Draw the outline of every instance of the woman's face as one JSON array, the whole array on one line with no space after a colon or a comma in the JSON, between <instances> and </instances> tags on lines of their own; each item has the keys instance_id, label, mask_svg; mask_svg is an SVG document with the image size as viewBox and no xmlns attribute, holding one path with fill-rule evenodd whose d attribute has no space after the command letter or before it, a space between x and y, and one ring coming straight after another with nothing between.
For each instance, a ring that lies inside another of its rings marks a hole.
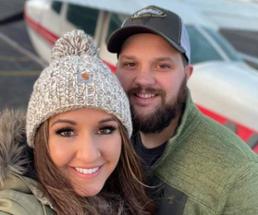
<instances>
[{"instance_id":1,"label":"woman's face","mask_svg":"<svg viewBox=\"0 0 258 215\"><path fill-rule=\"evenodd\" d=\"M49 123L49 146L50 156L54 163L71 183L76 193L82 196L94 196L100 192L108 178L114 170L119 160L122 142L119 130L119 124L113 116L103 111L86 108L62 113L50 118Z\"/></svg>"}]
</instances>

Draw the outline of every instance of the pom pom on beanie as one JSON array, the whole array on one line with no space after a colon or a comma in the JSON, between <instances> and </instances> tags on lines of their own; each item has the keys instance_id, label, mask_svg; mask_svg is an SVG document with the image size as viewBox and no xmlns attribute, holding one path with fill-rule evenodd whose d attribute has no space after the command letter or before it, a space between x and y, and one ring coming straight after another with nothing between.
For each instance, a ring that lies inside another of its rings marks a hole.
<instances>
[{"instance_id":1,"label":"pom pom on beanie","mask_svg":"<svg viewBox=\"0 0 258 215\"><path fill-rule=\"evenodd\" d=\"M81 30L77 30L75 31L69 32L67 33L62 37L56 41L55 45L52 49L51 52L51 61L57 60L63 57L70 56L80 56L85 55L92 56L96 56L98 52L95 42L94 43L93 38L88 35L87 35Z\"/></svg>"}]
</instances>

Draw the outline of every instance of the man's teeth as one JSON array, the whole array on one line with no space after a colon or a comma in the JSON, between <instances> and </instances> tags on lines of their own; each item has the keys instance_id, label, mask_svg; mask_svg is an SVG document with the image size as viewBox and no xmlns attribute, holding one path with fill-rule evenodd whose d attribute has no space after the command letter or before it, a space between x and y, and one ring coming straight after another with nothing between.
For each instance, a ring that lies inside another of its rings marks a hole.
<instances>
[{"instance_id":1,"label":"man's teeth","mask_svg":"<svg viewBox=\"0 0 258 215\"><path fill-rule=\"evenodd\" d=\"M137 96L141 98L151 98L155 96L154 94L146 93L138 93Z\"/></svg>"},{"instance_id":2,"label":"man's teeth","mask_svg":"<svg viewBox=\"0 0 258 215\"><path fill-rule=\"evenodd\" d=\"M96 173L99 169L99 167L95 167L97 168L86 169L82 168L75 168L75 170L83 174L91 174Z\"/></svg>"}]
</instances>

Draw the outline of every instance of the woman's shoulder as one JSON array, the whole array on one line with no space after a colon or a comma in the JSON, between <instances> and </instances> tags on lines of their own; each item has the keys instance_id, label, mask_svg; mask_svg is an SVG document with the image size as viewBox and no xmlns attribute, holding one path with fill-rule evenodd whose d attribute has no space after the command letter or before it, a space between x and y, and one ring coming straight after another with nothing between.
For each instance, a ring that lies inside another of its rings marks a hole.
<instances>
[{"instance_id":1,"label":"woman's shoulder","mask_svg":"<svg viewBox=\"0 0 258 215\"><path fill-rule=\"evenodd\" d=\"M6 109L0 112L0 214L15 214L20 215L39 214L43 214L44 210L50 211L48 214L52 214L50 210L41 206L45 205L40 200L44 201L39 189L36 181L32 178L24 177L32 170L31 167L32 159L30 150L26 144L25 131L25 112L21 110L14 110Z\"/></svg>"},{"instance_id":2,"label":"woman's shoulder","mask_svg":"<svg viewBox=\"0 0 258 215\"><path fill-rule=\"evenodd\" d=\"M6 109L0 112L0 185L2 185L8 176L9 172L14 172L21 175L25 173L28 166L31 161L27 155L27 151L28 151L26 142L25 133L25 112L21 110L14 110Z\"/></svg>"},{"instance_id":3,"label":"woman's shoulder","mask_svg":"<svg viewBox=\"0 0 258 215\"><path fill-rule=\"evenodd\" d=\"M8 175L8 174L13 173L20 175L26 175L35 176L35 171L33 165L33 151L27 144L25 130L25 117L26 113L22 110L4 109L2 112L0 109L0 189Z\"/></svg>"},{"instance_id":4,"label":"woman's shoulder","mask_svg":"<svg viewBox=\"0 0 258 215\"><path fill-rule=\"evenodd\" d=\"M4 184L2 186L0 192L0 215L2 211L8 214L21 215L37 215L54 214L53 210L49 206L48 202L41 192L36 181L32 179L23 176L10 173L7 177Z\"/></svg>"}]
</instances>

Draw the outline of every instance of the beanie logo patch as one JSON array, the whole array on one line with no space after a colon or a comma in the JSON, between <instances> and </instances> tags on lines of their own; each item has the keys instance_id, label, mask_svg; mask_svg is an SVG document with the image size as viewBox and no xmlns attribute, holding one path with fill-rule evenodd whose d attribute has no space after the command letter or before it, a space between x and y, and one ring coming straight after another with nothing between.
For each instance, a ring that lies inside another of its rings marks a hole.
<instances>
[{"instance_id":1,"label":"beanie logo patch","mask_svg":"<svg viewBox=\"0 0 258 215\"><path fill-rule=\"evenodd\" d=\"M81 76L83 80L89 80L90 76L89 72L85 71L82 73L81 72Z\"/></svg>"},{"instance_id":2,"label":"beanie logo patch","mask_svg":"<svg viewBox=\"0 0 258 215\"><path fill-rule=\"evenodd\" d=\"M78 72L77 75L77 80L82 83L87 83L92 81L91 78L92 80L92 75L91 73L87 71L82 71L84 72Z\"/></svg>"}]
</instances>

